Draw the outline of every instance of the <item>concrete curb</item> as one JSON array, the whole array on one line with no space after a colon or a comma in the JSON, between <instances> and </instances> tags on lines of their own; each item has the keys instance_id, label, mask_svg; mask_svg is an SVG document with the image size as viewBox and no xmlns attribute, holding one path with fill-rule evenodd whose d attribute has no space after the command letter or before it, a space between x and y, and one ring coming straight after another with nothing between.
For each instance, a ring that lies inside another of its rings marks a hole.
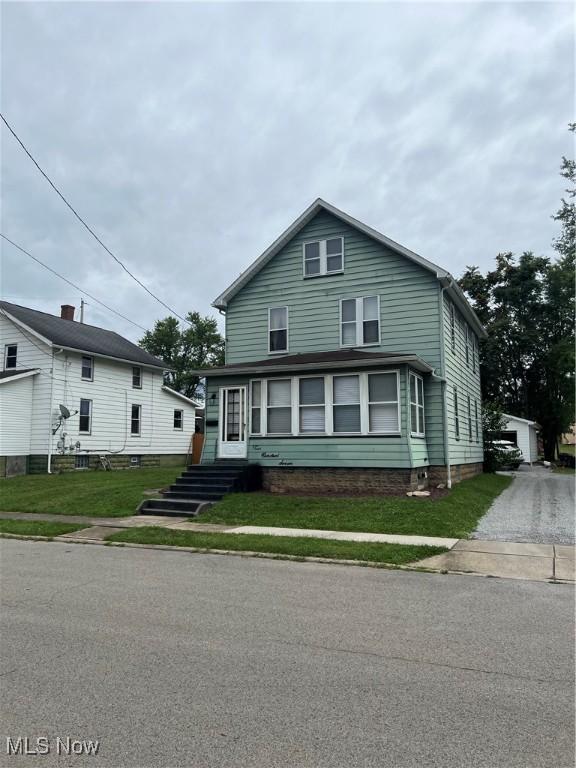
<instances>
[{"instance_id":1,"label":"concrete curb","mask_svg":"<svg viewBox=\"0 0 576 768\"><path fill-rule=\"evenodd\" d=\"M167 545L144 544L128 542L115 542L98 540L34 536L29 536L18 534L0 533L0 538L8 538L66 544L96 545L109 547L167 551L188 554L201 554L224 555L252 558L332 565L354 566L387 570L396 570L443 575L462 575L490 579L513 581L535 581L530 579L488 575L471 571L462 571L431 568L415 564L398 564L369 561L353 560L290 555L288 554L199 548ZM559 584L574 584L573 580L553 579L538 580L542 583Z\"/></svg>"}]
</instances>

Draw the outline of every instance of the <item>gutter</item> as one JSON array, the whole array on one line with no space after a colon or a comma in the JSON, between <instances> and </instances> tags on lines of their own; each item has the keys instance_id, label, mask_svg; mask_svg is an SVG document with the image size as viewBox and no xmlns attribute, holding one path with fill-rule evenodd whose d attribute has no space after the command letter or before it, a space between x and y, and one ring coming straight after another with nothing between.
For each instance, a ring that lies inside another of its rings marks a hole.
<instances>
[{"instance_id":1,"label":"gutter","mask_svg":"<svg viewBox=\"0 0 576 768\"><path fill-rule=\"evenodd\" d=\"M232 376L245 374L250 375L254 374L263 375L269 372L289 372L299 370L325 370L345 368L352 368L379 367L392 365L409 364L418 371L425 373L432 373L434 369L416 356L399 356L399 357L370 360L359 359L340 361L327 361L312 363L294 363L287 365L280 365L250 366L233 368L209 369L191 371L192 375L204 377L215 376Z\"/></svg>"}]
</instances>

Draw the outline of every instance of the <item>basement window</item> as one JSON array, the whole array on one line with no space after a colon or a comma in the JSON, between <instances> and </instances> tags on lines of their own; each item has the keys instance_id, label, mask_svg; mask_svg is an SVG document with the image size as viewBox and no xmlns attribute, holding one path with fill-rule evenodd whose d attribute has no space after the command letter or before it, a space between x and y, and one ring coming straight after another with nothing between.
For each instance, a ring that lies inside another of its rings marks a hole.
<instances>
[{"instance_id":1,"label":"basement window","mask_svg":"<svg viewBox=\"0 0 576 768\"><path fill-rule=\"evenodd\" d=\"M85 454L80 454L75 456L75 469L89 469L89 455Z\"/></svg>"},{"instance_id":2,"label":"basement window","mask_svg":"<svg viewBox=\"0 0 576 768\"><path fill-rule=\"evenodd\" d=\"M134 456L130 456L130 466L133 467L140 467L141 465L141 456L139 455L132 455Z\"/></svg>"}]
</instances>

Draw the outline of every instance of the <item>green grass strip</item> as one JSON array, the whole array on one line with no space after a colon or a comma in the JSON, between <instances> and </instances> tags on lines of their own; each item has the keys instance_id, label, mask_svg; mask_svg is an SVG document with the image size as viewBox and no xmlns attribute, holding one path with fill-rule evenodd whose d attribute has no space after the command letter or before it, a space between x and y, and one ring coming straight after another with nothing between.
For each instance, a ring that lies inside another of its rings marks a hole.
<instances>
[{"instance_id":1,"label":"green grass strip","mask_svg":"<svg viewBox=\"0 0 576 768\"><path fill-rule=\"evenodd\" d=\"M371 532L463 538L475 529L478 521L486 512L494 500L513 481L510 477L486 474L456 484L444 497L434 499L401 496L347 497L316 497L268 494L264 493L230 494L198 518L198 522L234 525L251 525L321 529L326 530Z\"/></svg>"},{"instance_id":2,"label":"green grass strip","mask_svg":"<svg viewBox=\"0 0 576 768\"><path fill-rule=\"evenodd\" d=\"M202 549L216 549L289 555L299 557L318 557L348 560L359 560L395 564L404 564L447 551L440 547L336 541L312 538L296 537L281 537L266 535L211 533L167 529L155 527L144 527L124 530L107 537L107 541L159 545L190 547Z\"/></svg>"},{"instance_id":3,"label":"green grass strip","mask_svg":"<svg viewBox=\"0 0 576 768\"><path fill-rule=\"evenodd\" d=\"M55 522L4 519L0 521L0 533L5 533L21 535L52 537L79 530L87 527L86 525Z\"/></svg>"}]
</instances>

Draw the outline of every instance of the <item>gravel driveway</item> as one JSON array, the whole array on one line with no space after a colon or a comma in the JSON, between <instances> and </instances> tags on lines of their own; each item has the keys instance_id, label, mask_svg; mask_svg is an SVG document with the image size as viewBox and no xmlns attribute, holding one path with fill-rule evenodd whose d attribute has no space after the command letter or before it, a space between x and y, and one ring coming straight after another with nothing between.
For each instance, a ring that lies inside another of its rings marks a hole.
<instances>
[{"instance_id":1,"label":"gravel driveway","mask_svg":"<svg viewBox=\"0 0 576 768\"><path fill-rule=\"evenodd\" d=\"M549 469L539 466L521 466L518 471L507 473L515 478L511 486L500 495L480 522L472 537L479 539L559 544L576 544L575 523L574 475L555 474Z\"/></svg>"}]
</instances>

